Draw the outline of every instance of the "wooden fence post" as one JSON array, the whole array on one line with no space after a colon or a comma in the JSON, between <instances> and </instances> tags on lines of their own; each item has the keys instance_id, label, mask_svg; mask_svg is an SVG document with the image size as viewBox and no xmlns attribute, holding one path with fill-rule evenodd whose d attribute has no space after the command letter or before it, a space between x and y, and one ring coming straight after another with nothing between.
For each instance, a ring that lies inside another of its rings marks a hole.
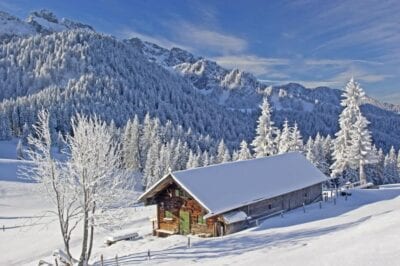
<instances>
[{"instance_id":1,"label":"wooden fence post","mask_svg":"<svg viewBox=\"0 0 400 266\"><path fill-rule=\"evenodd\" d=\"M58 266L58 261L56 257L55 260L55 265Z\"/></svg>"},{"instance_id":2,"label":"wooden fence post","mask_svg":"<svg viewBox=\"0 0 400 266\"><path fill-rule=\"evenodd\" d=\"M118 266L119 265L118 260L118 255L116 254L115 258L116 262L116 266Z\"/></svg>"},{"instance_id":3,"label":"wooden fence post","mask_svg":"<svg viewBox=\"0 0 400 266\"><path fill-rule=\"evenodd\" d=\"M322 201L319 201L319 208L322 209Z\"/></svg>"},{"instance_id":4,"label":"wooden fence post","mask_svg":"<svg viewBox=\"0 0 400 266\"><path fill-rule=\"evenodd\" d=\"M149 250L148 248L148 255L147 253L148 257L148 260L152 259L151 258L150 248Z\"/></svg>"},{"instance_id":5,"label":"wooden fence post","mask_svg":"<svg viewBox=\"0 0 400 266\"><path fill-rule=\"evenodd\" d=\"M104 266L104 260L103 255L102 253L100 257L101 261L101 266Z\"/></svg>"},{"instance_id":6,"label":"wooden fence post","mask_svg":"<svg viewBox=\"0 0 400 266\"><path fill-rule=\"evenodd\" d=\"M188 236L187 248L190 248L191 246L190 237Z\"/></svg>"},{"instance_id":7,"label":"wooden fence post","mask_svg":"<svg viewBox=\"0 0 400 266\"><path fill-rule=\"evenodd\" d=\"M303 212L305 213L306 212L305 207L305 203L303 201Z\"/></svg>"}]
</instances>

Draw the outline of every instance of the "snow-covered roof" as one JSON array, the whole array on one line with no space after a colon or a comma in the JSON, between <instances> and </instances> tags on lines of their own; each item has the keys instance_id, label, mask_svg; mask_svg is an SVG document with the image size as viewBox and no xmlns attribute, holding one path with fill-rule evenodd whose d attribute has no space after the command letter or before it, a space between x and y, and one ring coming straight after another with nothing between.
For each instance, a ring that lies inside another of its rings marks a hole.
<instances>
[{"instance_id":1,"label":"snow-covered roof","mask_svg":"<svg viewBox=\"0 0 400 266\"><path fill-rule=\"evenodd\" d=\"M247 216L245 212L241 211L233 211L226 213L222 215L224 220L227 224L232 224L234 223L243 221L247 219Z\"/></svg>"},{"instance_id":2,"label":"snow-covered roof","mask_svg":"<svg viewBox=\"0 0 400 266\"><path fill-rule=\"evenodd\" d=\"M248 160L225 163L204 167L181 171L172 172L160 180L139 197L139 201L153 196L168 179L171 178L184 189L209 212L205 218L227 212L236 208L266 199L271 198L301 189L316 184L326 181L327 177L320 171L301 154L297 152L293 152L284 154Z\"/></svg>"}]
</instances>

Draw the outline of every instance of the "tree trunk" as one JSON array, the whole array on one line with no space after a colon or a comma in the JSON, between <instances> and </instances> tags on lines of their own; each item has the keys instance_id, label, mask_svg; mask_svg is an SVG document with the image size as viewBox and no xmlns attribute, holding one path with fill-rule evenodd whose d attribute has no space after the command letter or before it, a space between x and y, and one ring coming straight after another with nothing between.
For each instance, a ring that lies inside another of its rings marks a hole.
<instances>
[{"instance_id":1,"label":"tree trunk","mask_svg":"<svg viewBox=\"0 0 400 266\"><path fill-rule=\"evenodd\" d=\"M84 214L83 235L82 248L78 266L83 266L87 265L87 255L88 237L89 223L88 218L89 220L88 201L88 197L87 193L88 193L86 189L83 190L84 198Z\"/></svg>"},{"instance_id":2,"label":"tree trunk","mask_svg":"<svg viewBox=\"0 0 400 266\"><path fill-rule=\"evenodd\" d=\"M89 243L88 250L87 261L89 261L91 254L93 244L94 232L94 228L93 221L90 227L90 232ZM92 209L92 213L91 215L92 219L93 219L96 207L94 203L94 205Z\"/></svg>"},{"instance_id":3,"label":"tree trunk","mask_svg":"<svg viewBox=\"0 0 400 266\"><path fill-rule=\"evenodd\" d=\"M367 182L367 180L365 172L365 167L364 162L360 161L359 170L360 185L361 184L366 184Z\"/></svg>"}]
</instances>

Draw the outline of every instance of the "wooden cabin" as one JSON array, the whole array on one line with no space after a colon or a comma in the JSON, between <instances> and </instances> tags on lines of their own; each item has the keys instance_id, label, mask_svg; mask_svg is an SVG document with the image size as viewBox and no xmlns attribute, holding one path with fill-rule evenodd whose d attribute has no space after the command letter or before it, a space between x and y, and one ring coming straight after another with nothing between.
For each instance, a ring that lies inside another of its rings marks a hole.
<instances>
[{"instance_id":1,"label":"wooden cabin","mask_svg":"<svg viewBox=\"0 0 400 266\"><path fill-rule=\"evenodd\" d=\"M327 181L327 177L314 166L301 154L297 152L242 161L232 162L181 171L171 172L162 178L139 197L139 201L143 202L147 205L157 204L157 218L154 224L154 235L165 236L173 234L193 234L207 237L224 235L239 231L247 227L256 220L262 218L295 208L320 200L322 192L322 183Z\"/></svg>"}]
</instances>

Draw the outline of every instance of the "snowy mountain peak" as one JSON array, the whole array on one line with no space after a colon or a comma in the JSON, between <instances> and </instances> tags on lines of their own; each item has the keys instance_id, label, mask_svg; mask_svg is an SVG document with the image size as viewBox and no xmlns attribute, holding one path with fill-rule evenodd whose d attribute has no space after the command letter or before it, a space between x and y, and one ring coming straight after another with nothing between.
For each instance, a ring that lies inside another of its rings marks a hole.
<instances>
[{"instance_id":1,"label":"snowy mountain peak","mask_svg":"<svg viewBox=\"0 0 400 266\"><path fill-rule=\"evenodd\" d=\"M14 36L22 36L34 34L35 32L34 28L18 18L7 13L2 11L0 11L0 39L2 39Z\"/></svg>"},{"instance_id":2,"label":"snowy mountain peak","mask_svg":"<svg viewBox=\"0 0 400 266\"><path fill-rule=\"evenodd\" d=\"M33 11L25 21L20 19L5 12L0 11L0 40L7 40L13 37L18 36L29 36L37 34L49 34L66 30L75 29L80 29L94 31L94 30L91 26L78 22L73 21L65 18L59 19L57 17L53 12L47 10Z\"/></svg>"},{"instance_id":3,"label":"snowy mountain peak","mask_svg":"<svg viewBox=\"0 0 400 266\"><path fill-rule=\"evenodd\" d=\"M44 10L36 11L32 12L25 22L33 26L38 33L47 34L61 31L71 29L82 29L95 31L91 26L78 22L63 18L60 21L57 17L53 12L43 9Z\"/></svg>"}]
</instances>

